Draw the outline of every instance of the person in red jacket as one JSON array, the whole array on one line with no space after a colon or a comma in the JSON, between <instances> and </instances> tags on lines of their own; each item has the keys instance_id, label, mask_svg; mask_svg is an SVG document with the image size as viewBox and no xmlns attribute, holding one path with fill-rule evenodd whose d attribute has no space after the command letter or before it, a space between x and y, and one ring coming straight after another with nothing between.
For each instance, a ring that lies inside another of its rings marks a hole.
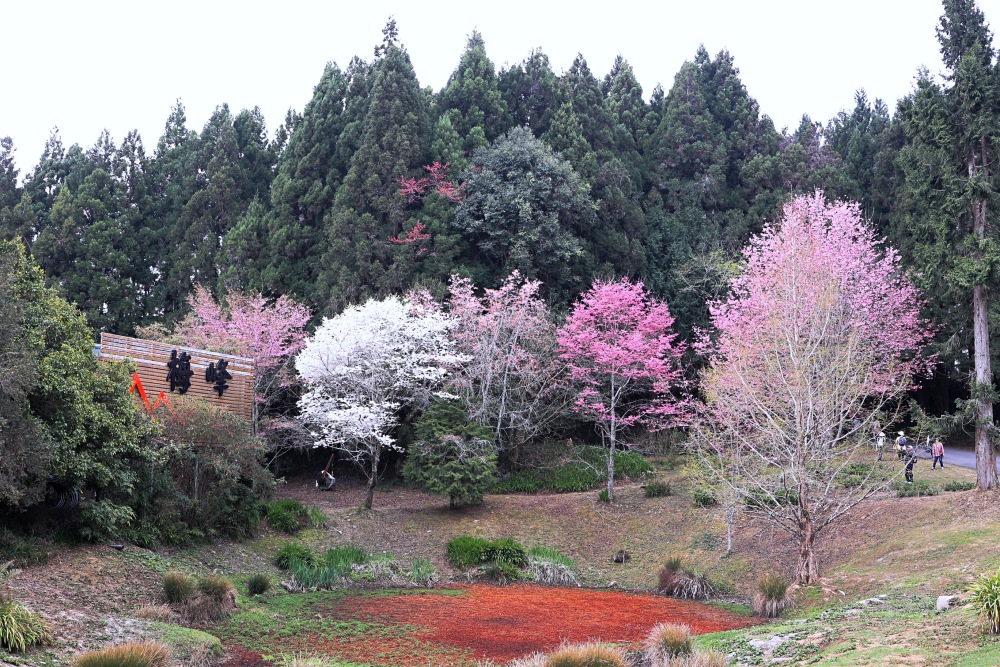
<instances>
[{"instance_id":1,"label":"person in red jacket","mask_svg":"<svg viewBox=\"0 0 1000 667\"><path fill-rule=\"evenodd\" d=\"M943 443L937 438L932 445L931 451L933 458L932 469L936 468L938 463L940 463L942 470L944 466L943 463L944 450Z\"/></svg>"}]
</instances>

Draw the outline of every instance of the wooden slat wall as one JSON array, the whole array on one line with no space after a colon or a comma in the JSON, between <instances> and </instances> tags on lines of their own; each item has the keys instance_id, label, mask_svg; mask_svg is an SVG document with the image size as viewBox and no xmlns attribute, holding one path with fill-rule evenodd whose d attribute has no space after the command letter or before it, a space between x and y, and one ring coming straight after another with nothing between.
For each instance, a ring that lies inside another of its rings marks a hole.
<instances>
[{"instance_id":1,"label":"wooden slat wall","mask_svg":"<svg viewBox=\"0 0 1000 667\"><path fill-rule=\"evenodd\" d=\"M185 396L202 399L247 419L252 419L254 372L253 359L110 334L102 332L99 358L110 360L129 359L136 363L138 373L151 404L162 390L169 397L180 395L175 391L172 395L167 377L169 370L166 364L170 360L172 351L185 352L191 355L191 385ZM228 386L221 400L214 388L214 383L205 381L205 373L209 363L217 363L221 358L229 361L227 370L234 377L227 382Z\"/></svg>"}]
</instances>

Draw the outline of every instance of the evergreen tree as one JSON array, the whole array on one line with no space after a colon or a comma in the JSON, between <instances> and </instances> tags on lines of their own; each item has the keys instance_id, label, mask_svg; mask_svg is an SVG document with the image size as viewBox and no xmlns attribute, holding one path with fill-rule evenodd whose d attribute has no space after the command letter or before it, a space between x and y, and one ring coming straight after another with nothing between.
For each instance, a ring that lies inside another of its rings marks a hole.
<instances>
[{"instance_id":1,"label":"evergreen tree","mask_svg":"<svg viewBox=\"0 0 1000 667\"><path fill-rule=\"evenodd\" d=\"M426 100L421 91L406 50L396 42L395 23L391 21L383 32L386 40L376 49L378 57L373 66L370 99L364 120L360 143L351 158L350 167L342 185L336 194L334 207L324 220L328 243L320 279L326 313L334 313L351 303L359 303L366 297L377 294L399 293L407 289L414 279L412 267L394 262L388 238L402 235L406 221L405 200L399 193L401 179L426 163L430 145L430 130Z\"/></svg>"},{"instance_id":2,"label":"evergreen tree","mask_svg":"<svg viewBox=\"0 0 1000 667\"><path fill-rule=\"evenodd\" d=\"M528 126L535 136L540 136L546 132L557 107L557 78L551 67L549 59L540 49L536 49L521 63L500 71L498 85L513 120L513 126Z\"/></svg>"},{"instance_id":3,"label":"evergreen tree","mask_svg":"<svg viewBox=\"0 0 1000 667\"><path fill-rule=\"evenodd\" d=\"M479 137L490 143L511 126L512 119L499 88L499 81L493 64L486 55L485 44L481 34L475 30L469 38L457 69L453 72L439 97L438 110L442 116L448 115L455 130L463 140L463 146L468 156L481 145ZM480 131L473 134L473 129L479 127Z\"/></svg>"},{"instance_id":4,"label":"evergreen tree","mask_svg":"<svg viewBox=\"0 0 1000 667\"><path fill-rule=\"evenodd\" d=\"M955 360L963 367L971 366L971 400L968 405L975 428L978 488L991 489L997 486L993 407L994 381L991 357L989 303L998 285L995 267L998 261L996 229L989 221L997 215L999 183L993 164L1000 145L1000 90L991 33L983 15L972 0L946 0L937 33L947 71L944 87L923 72L911 97L900 104L899 114L908 139L898 158L905 176L895 233L903 239L914 264L914 274L943 311L947 329L943 334L959 337L958 349L972 349L971 357L960 353Z\"/></svg>"}]
</instances>

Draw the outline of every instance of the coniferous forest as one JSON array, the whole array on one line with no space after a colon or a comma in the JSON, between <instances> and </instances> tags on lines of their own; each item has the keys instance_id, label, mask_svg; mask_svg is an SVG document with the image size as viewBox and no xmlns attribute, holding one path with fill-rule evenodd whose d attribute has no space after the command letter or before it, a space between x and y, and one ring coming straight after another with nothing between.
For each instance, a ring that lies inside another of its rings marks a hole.
<instances>
[{"instance_id":1,"label":"coniferous forest","mask_svg":"<svg viewBox=\"0 0 1000 667\"><path fill-rule=\"evenodd\" d=\"M927 311L938 323L940 366L920 397L925 406L942 413L968 392L972 342L971 285L990 290L996 280L993 232L979 235L971 200L984 199L987 219L996 218L996 169L969 173L979 154L991 151L1000 131L1000 79L991 34L982 13L969 0L948 0L937 31L946 69L941 79L921 70L913 92L893 106L859 91L832 120L803 117L798 127L779 131L742 83L735 54L697 50L665 87L643 92L624 56L593 69L581 53L566 72L555 72L542 49L497 72L481 36L473 31L444 89L422 88L391 19L372 58L326 65L304 110L290 110L273 132L258 109L233 110L221 103L203 128L189 128L181 101L169 110L162 135L151 145L134 131L119 139L103 132L90 147L66 146L54 130L36 165L15 164L12 139L0 141L0 234L22 241L45 272L45 281L82 310L93 330L134 335L136 327L180 320L197 285L293 296L319 316L332 316L351 304L420 286L442 296L452 273L467 276L476 286L495 287L514 270L542 282L543 298L560 313L597 277L630 276L669 303L683 337L708 321L707 301L719 297L740 263L740 248L795 195L822 190L829 200L853 199L894 248L928 299Z\"/></svg>"}]
</instances>

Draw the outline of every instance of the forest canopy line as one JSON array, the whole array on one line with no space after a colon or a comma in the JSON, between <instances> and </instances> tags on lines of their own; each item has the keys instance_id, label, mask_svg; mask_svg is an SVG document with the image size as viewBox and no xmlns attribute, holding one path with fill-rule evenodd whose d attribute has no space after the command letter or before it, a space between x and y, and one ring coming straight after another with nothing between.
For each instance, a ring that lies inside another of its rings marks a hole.
<instances>
[{"instance_id":1,"label":"forest canopy line","mask_svg":"<svg viewBox=\"0 0 1000 667\"><path fill-rule=\"evenodd\" d=\"M938 411L948 410L971 370L972 313L963 290L992 276L989 224L978 246L947 231L952 220L973 220L969 198L981 197L985 219L995 218L995 177L988 171L969 182L963 150L985 126L984 151L994 143L1000 104L991 34L981 12L969 0L947 0L938 33L948 72L940 84L926 72L895 110L859 90L852 106L825 124L804 116L798 127L778 131L741 81L733 54L699 49L664 88L643 92L628 61L619 56L602 78L580 54L566 72L556 73L542 50L532 51L522 62L496 69L481 35L473 31L444 89L422 87L391 19L372 58L327 65L302 113L291 109L272 136L259 109L237 111L221 103L200 131L188 127L182 102L171 108L162 135L150 151L136 131L117 142L105 131L91 147L64 146L56 129L35 166L21 179L11 138L0 139L0 236L23 241L45 273L47 283L83 311L92 329L127 334L154 323L176 324L189 311L188 298L199 284L220 295L227 289L296 298L319 317L336 315L347 306L421 287L442 298L453 273L481 287L498 288L513 271L541 283L541 297L560 314L597 278L641 280L653 295L668 302L682 339L709 322L708 301L722 297L740 261L739 250L793 196L822 190L829 200L852 199L898 249L941 322L941 377L930 383L925 403ZM937 131L948 114L963 119L959 130Z\"/></svg>"}]
</instances>

